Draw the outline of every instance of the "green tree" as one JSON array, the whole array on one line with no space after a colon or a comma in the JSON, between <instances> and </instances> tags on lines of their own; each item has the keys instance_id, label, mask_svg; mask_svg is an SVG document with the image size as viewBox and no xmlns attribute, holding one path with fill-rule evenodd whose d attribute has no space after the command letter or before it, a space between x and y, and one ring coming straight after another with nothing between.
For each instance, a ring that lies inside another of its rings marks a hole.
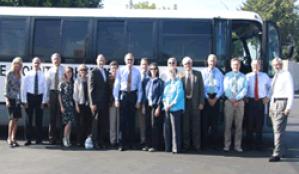
<instances>
[{"instance_id":1,"label":"green tree","mask_svg":"<svg viewBox=\"0 0 299 174\"><path fill-rule=\"evenodd\" d=\"M295 4L296 0L248 0L242 5L241 9L243 10L254 11L261 15L264 21L265 20L269 20L275 22L280 29L281 38L282 40L282 44L286 44L289 42L289 38L292 37L295 41L297 49L298 47L299 49L299 16L297 12L298 12L298 8ZM298 48L297 51L297 55L299 55L299 50ZM299 56L296 56L296 59L299 60Z\"/></svg>"},{"instance_id":2,"label":"green tree","mask_svg":"<svg viewBox=\"0 0 299 174\"><path fill-rule=\"evenodd\" d=\"M133 9L156 9L156 4L154 3L150 3L147 1L143 1L145 2L140 2L133 4Z\"/></svg>"},{"instance_id":3,"label":"green tree","mask_svg":"<svg viewBox=\"0 0 299 174\"><path fill-rule=\"evenodd\" d=\"M103 0L0 0L0 5L3 6L30 6L49 7L94 7L103 8Z\"/></svg>"}]
</instances>

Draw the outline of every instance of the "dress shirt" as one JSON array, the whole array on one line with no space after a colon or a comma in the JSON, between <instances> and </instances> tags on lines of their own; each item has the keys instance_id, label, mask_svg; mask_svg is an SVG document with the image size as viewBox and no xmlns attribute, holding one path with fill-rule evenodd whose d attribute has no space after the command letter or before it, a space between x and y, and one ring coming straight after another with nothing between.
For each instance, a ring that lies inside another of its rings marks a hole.
<instances>
[{"instance_id":1,"label":"dress shirt","mask_svg":"<svg viewBox=\"0 0 299 174\"><path fill-rule=\"evenodd\" d=\"M216 98L220 98L223 94L223 83L224 77L222 73L218 68L215 67L211 70L208 69L210 68L206 68L202 71L203 81L204 81L205 95L206 98L209 98L208 93L214 93L216 94Z\"/></svg>"},{"instance_id":2,"label":"dress shirt","mask_svg":"<svg viewBox=\"0 0 299 174\"><path fill-rule=\"evenodd\" d=\"M38 95L43 95L42 103L44 104L47 103L48 99L48 91L47 82L45 76L43 72L39 70L38 71L32 70L30 71L29 71L23 79L22 82L21 88L22 102L24 103L28 103L27 97L27 93L33 94L34 96L35 92L35 89L34 91L35 85L35 80L36 74L37 72L38 78Z\"/></svg>"},{"instance_id":3,"label":"dress shirt","mask_svg":"<svg viewBox=\"0 0 299 174\"><path fill-rule=\"evenodd\" d=\"M262 72L258 72L257 76L258 78L258 94L259 98L270 97L270 93L271 81L269 77L266 73ZM246 96L251 98L255 98L255 80L256 74L255 72L251 72L247 74L246 73L246 77L248 85L247 90L247 94Z\"/></svg>"},{"instance_id":4,"label":"dress shirt","mask_svg":"<svg viewBox=\"0 0 299 174\"><path fill-rule=\"evenodd\" d=\"M54 90L55 86L55 74L57 70L57 68L54 66L53 66L47 71L46 76L46 78L49 90ZM64 68L61 64L58 68L58 75L59 80L58 84L60 84L62 81L64 72Z\"/></svg>"},{"instance_id":5,"label":"dress shirt","mask_svg":"<svg viewBox=\"0 0 299 174\"><path fill-rule=\"evenodd\" d=\"M103 68L98 68L100 71L105 82L106 82L107 78L105 72Z\"/></svg>"},{"instance_id":6,"label":"dress shirt","mask_svg":"<svg viewBox=\"0 0 299 174\"><path fill-rule=\"evenodd\" d=\"M120 91L127 91L127 84L128 80L129 70L127 66L125 66L118 70L116 76L114 84L113 94L116 102L120 100ZM131 88L130 86L131 91L133 91L137 90L137 102L139 102L140 104L142 97L142 93L141 76L139 70L135 67L133 66L131 70Z\"/></svg>"},{"instance_id":7,"label":"dress shirt","mask_svg":"<svg viewBox=\"0 0 299 174\"><path fill-rule=\"evenodd\" d=\"M271 100L273 100L276 98L287 98L287 104L286 109L290 110L292 106L294 98L294 90L293 79L291 75L288 71L282 70L280 72L276 73L273 79L272 78L271 90L270 90L272 94L271 96ZM277 76L276 78L275 80L275 76Z\"/></svg>"},{"instance_id":8,"label":"dress shirt","mask_svg":"<svg viewBox=\"0 0 299 174\"><path fill-rule=\"evenodd\" d=\"M192 92L193 94L192 90L193 92L194 80L194 76L192 72L192 70L190 71L185 71L185 80L184 84L185 82L185 87L187 87L187 83L189 82L187 82L190 75L190 79L191 85L190 83L191 87L190 85L191 88L190 91L190 95L185 97L189 99L192 98ZM187 90L186 88L185 90Z\"/></svg>"},{"instance_id":9,"label":"dress shirt","mask_svg":"<svg viewBox=\"0 0 299 174\"><path fill-rule=\"evenodd\" d=\"M183 82L178 78L174 79L176 80L170 80L165 83L165 86L163 94L163 102L167 104L168 105L173 105L170 109L170 111L174 112L175 111L184 110L185 106L185 99L184 95Z\"/></svg>"},{"instance_id":10,"label":"dress shirt","mask_svg":"<svg viewBox=\"0 0 299 174\"><path fill-rule=\"evenodd\" d=\"M225 96L229 99L231 99L240 100L244 98L247 92L247 83L246 76L240 72L235 72L231 71L226 74L224 78L224 88Z\"/></svg>"}]
</instances>

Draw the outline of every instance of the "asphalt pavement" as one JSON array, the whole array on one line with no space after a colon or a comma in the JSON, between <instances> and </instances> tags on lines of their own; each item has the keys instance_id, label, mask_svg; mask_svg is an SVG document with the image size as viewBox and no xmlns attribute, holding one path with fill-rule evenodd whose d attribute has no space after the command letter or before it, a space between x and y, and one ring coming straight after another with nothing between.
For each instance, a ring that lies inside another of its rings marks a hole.
<instances>
[{"instance_id":1,"label":"asphalt pavement","mask_svg":"<svg viewBox=\"0 0 299 174\"><path fill-rule=\"evenodd\" d=\"M275 163L269 163L268 159L272 151L271 145L263 150L263 151L246 150L242 153L231 152L227 153L220 151L222 150L209 149L199 154L191 153L174 155L170 153L160 152L146 152L135 150L120 152L116 150L92 150L88 151L83 149L78 148L64 149L59 146L52 146L47 144L39 145L33 145L28 147L22 146L15 148L10 148L3 139L0 142L0 170L1 174L42 174L55 173L62 174L66 173L79 174L93 174L97 173L106 174L195 174L265 174L299 174L299 96L296 97L293 110L288 120L287 131L287 140L288 152L281 162ZM266 135L265 136L271 144L272 140L272 134ZM24 142L20 142L22 145Z\"/></svg>"}]
</instances>

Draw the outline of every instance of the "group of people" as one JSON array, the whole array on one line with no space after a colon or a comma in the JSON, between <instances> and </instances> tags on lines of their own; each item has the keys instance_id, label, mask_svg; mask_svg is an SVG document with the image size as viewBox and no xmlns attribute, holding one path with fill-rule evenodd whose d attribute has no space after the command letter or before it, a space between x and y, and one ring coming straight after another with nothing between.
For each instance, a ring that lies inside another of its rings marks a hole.
<instances>
[{"instance_id":1,"label":"group of people","mask_svg":"<svg viewBox=\"0 0 299 174\"><path fill-rule=\"evenodd\" d=\"M183 71L178 71L176 58L172 57L167 60L167 66L165 71L160 73L158 64L154 62L150 63L147 58L142 58L140 62L140 69L134 66L134 57L133 53L127 53L124 57L125 66L120 67L116 61L111 61L109 65L109 71L105 68L106 62L104 55L99 54L96 60L97 66L88 73L88 68L84 63L78 66L78 77L74 80L74 68L61 66L61 54L55 53L51 56L52 66L45 74L41 70L41 61L39 57L32 58L32 70L22 77L22 59L18 57L13 59L11 70L7 73L5 88L6 105L9 113L8 138L7 143L13 147L19 146L16 140L17 121L21 116L21 105L23 105L27 114L25 118L25 146L31 145L33 138L39 145L42 141L43 108L47 105L50 111L48 136L50 144L61 144L66 147L71 147L71 142L75 142L82 147L86 140L90 138L94 148L106 148L111 145L121 151L133 148L136 143L136 126L140 136L138 139L142 150L151 152L161 150L163 146L167 152L178 153L185 151L198 151L207 148L207 144L217 144L218 124L220 117L220 100L224 97L224 151L229 151L232 145L232 131L234 135L233 149L238 152L242 152L243 125L246 125L246 135L250 141L256 148L260 148L262 141L262 132L265 110L270 101L269 114L272 121L274 135L274 151L269 161L279 161L284 150L283 141L287 120L293 101L293 82L291 74L287 71L282 69L282 59L274 58L272 62L275 75L272 81L266 73L261 72L261 61L257 59L251 62L252 71L246 75L240 72L241 62L237 57L230 60L232 70L224 75L216 66L217 58L215 54L210 54L207 59L208 66L201 71L197 71L192 67L193 61L189 56L182 59ZM76 141L71 141L71 132L74 122L77 126L77 137ZM31 125L35 119L35 129ZM243 124L244 114L246 119Z\"/></svg>"}]
</instances>

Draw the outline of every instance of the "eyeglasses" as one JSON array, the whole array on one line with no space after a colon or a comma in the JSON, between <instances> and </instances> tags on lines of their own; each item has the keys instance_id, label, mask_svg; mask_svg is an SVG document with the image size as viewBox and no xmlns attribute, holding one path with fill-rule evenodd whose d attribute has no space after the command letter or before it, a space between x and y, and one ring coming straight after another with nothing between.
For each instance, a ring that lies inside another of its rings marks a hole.
<instances>
[{"instance_id":1,"label":"eyeglasses","mask_svg":"<svg viewBox=\"0 0 299 174\"><path fill-rule=\"evenodd\" d=\"M87 71L87 69L80 69L80 71Z\"/></svg>"},{"instance_id":2,"label":"eyeglasses","mask_svg":"<svg viewBox=\"0 0 299 174\"><path fill-rule=\"evenodd\" d=\"M158 68L150 68L150 70L158 70Z\"/></svg>"},{"instance_id":3,"label":"eyeglasses","mask_svg":"<svg viewBox=\"0 0 299 174\"><path fill-rule=\"evenodd\" d=\"M127 61L132 61L134 59L127 59Z\"/></svg>"},{"instance_id":4,"label":"eyeglasses","mask_svg":"<svg viewBox=\"0 0 299 174\"><path fill-rule=\"evenodd\" d=\"M192 62L187 62L183 65L190 65L191 63Z\"/></svg>"},{"instance_id":5,"label":"eyeglasses","mask_svg":"<svg viewBox=\"0 0 299 174\"><path fill-rule=\"evenodd\" d=\"M174 62L168 62L169 65L174 65L176 63Z\"/></svg>"}]
</instances>

